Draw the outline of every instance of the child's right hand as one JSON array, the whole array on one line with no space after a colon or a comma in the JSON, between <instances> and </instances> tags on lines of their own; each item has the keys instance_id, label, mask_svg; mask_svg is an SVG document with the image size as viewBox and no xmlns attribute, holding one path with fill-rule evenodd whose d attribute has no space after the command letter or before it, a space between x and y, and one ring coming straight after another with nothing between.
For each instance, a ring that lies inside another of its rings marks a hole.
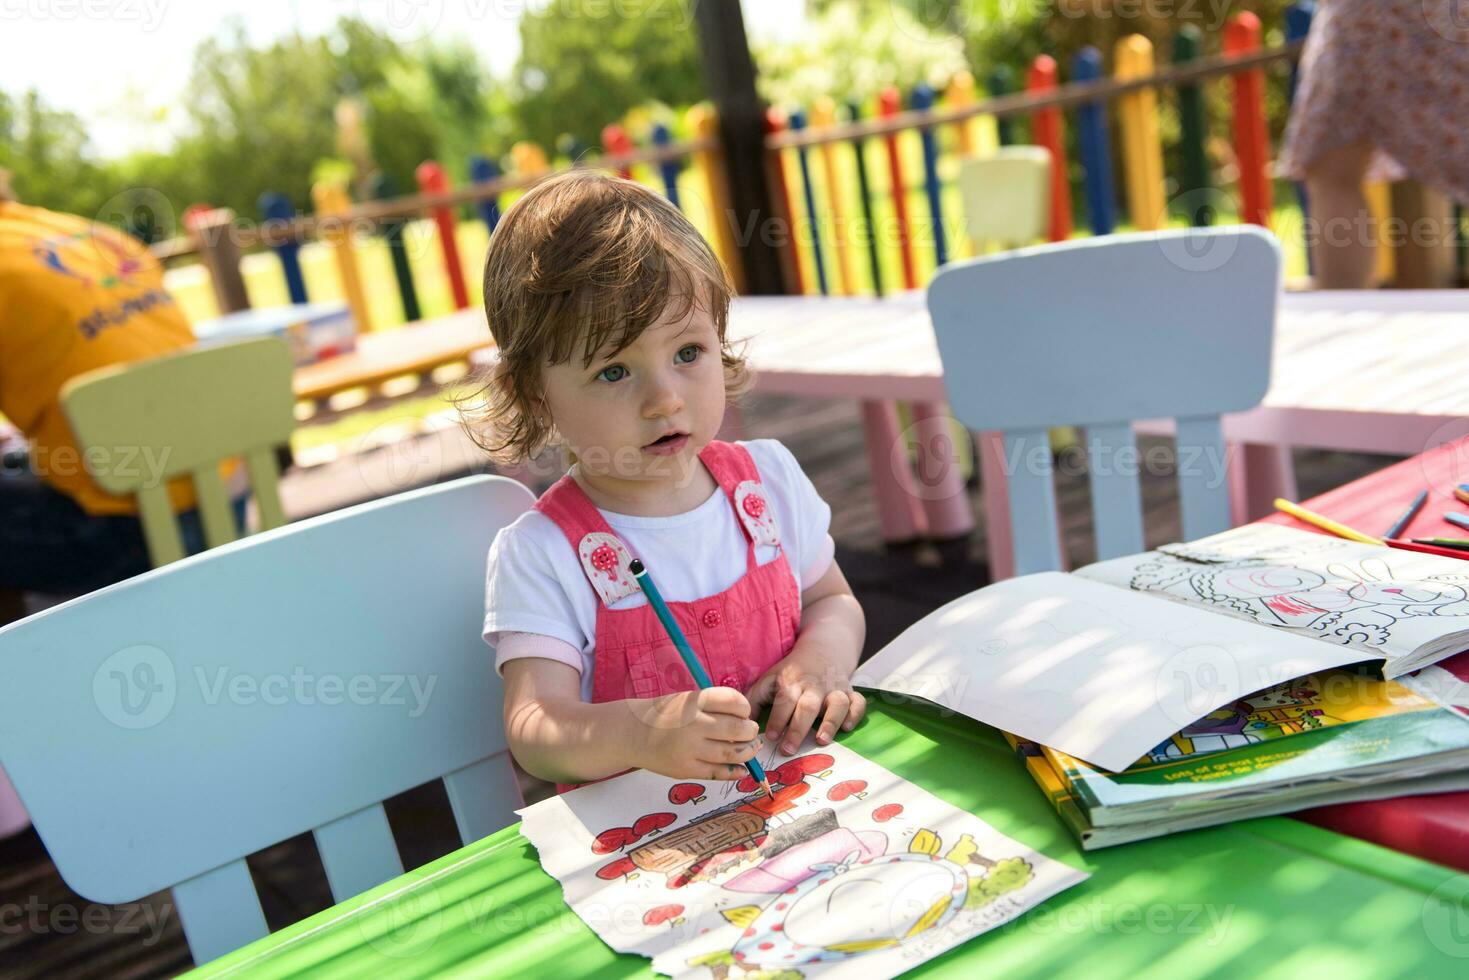
<instances>
[{"instance_id":1,"label":"child's right hand","mask_svg":"<svg viewBox=\"0 0 1469 980\"><path fill-rule=\"evenodd\" d=\"M763 744L757 723L750 718L751 705L741 692L726 686L680 693L642 701L636 712L644 727L644 744L640 746L638 764L643 768L673 778L734 780L748 774L744 762L754 756Z\"/></svg>"}]
</instances>

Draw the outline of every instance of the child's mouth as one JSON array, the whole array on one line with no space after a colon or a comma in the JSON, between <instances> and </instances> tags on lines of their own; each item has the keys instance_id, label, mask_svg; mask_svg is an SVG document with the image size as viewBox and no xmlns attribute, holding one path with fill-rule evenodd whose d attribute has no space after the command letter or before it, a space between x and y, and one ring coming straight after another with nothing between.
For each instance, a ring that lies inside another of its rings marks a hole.
<instances>
[{"instance_id":1,"label":"child's mouth","mask_svg":"<svg viewBox=\"0 0 1469 980\"><path fill-rule=\"evenodd\" d=\"M688 438L687 433L671 433L643 447L645 451L657 454L670 454L675 453L682 449Z\"/></svg>"}]
</instances>

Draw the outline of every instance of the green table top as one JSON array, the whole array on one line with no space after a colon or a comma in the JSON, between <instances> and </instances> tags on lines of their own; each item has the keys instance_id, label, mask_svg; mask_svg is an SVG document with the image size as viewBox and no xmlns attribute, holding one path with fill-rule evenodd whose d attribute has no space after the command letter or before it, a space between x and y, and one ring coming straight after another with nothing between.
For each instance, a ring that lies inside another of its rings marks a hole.
<instances>
[{"instance_id":1,"label":"green table top","mask_svg":"<svg viewBox=\"0 0 1469 980\"><path fill-rule=\"evenodd\" d=\"M1006 924L922 965L917 971L939 976L1055 977L1075 967L1091 979L1160 975L1176 980L1198 977L1469 977L1469 878L1444 867L1288 819L1268 818L1083 853L997 732L972 720L878 694L866 723L840 738L845 745L1044 854L1089 871L1092 877ZM247 973L253 976L613 976L650 974L650 960L612 952L564 903L559 884L541 870L534 850L514 825L221 958L190 975L203 977Z\"/></svg>"}]
</instances>

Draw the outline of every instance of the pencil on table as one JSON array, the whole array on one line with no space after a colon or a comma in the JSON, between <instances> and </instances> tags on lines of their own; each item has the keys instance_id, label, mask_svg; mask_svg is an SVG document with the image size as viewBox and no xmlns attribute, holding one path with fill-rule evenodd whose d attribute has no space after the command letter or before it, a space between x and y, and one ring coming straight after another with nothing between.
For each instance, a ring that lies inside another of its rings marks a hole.
<instances>
[{"instance_id":1,"label":"pencil on table","mask_svg":"<svg viewBox=\"0 0 1469 980\"><path fill-rule=\"evenodd\" d=\"M1447 548L1424 544L1398 539L1387 539L1386 544L1391 548L1464 560L1469 560L1469 551Z\"/></svg>"},{"instance_id":2,"label":"pencil on table","mask_svg":"<svg viewBox=\"0 0 1469 980\"><path fill-rule=\"evenodd\" d=\"M1443 519L1449 523L1464 529L1469 530L1469 516L1453 512L1448 512L1443 515Z\"/></svg>"},{"instance_id":3,"label":"pencil on table","mask_svg":"<svg viewBox=\"0 0 1469 980\"><path fill-rule=\"evenodd\" d=\"M1317 513L1309 510L1283 498L1277 498L1273 505L1279 510L1338 536L1363 543L1382 546L1386 543L1381 539L1372 537Z\"/></svg>"},{"instance_id":4,"label":"pencil on table","mask_svg":"<svg viewBox=\"0 0 1469 980\"><path fill-rule=\"evenodd\" d=\"M1429 492L1425 489L1419 492L1414 498L1407 509L1390 527L1383 536L1386 539L1397 539L1421 509L1426 501Z\"/></svg>"}]
</instances>

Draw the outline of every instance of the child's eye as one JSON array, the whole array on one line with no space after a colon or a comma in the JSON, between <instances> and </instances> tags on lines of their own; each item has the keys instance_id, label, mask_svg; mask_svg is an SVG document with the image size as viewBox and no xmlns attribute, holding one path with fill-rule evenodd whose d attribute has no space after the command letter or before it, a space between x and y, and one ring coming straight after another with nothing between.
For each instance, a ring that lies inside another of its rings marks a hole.
<instances>
[{"instance_id":1,"label":"child's eye","mask_svg":"<svg viewBox=\"0 0 1469 980\"><path fill-rule=\"evenodd\" d=\"M596 379L610 382L616 382L622 380L626 375L626 369L620 365L612 365L599 372ZM613 372L618 372L613 376L607 376Z\"/></svg>"},{"instance_id":2,"label":"child's eye","mask_svg":"<svg viewBox=\"0 0 1469 980\"><path fill-rule=\"evenodd\" d=\"M690 344L681 349L677 355L682 363L693 363L704 350L703 345L697 344ZM692 356L686 357L683 355L692 353Z\"/></svg>"}]
</instances>

